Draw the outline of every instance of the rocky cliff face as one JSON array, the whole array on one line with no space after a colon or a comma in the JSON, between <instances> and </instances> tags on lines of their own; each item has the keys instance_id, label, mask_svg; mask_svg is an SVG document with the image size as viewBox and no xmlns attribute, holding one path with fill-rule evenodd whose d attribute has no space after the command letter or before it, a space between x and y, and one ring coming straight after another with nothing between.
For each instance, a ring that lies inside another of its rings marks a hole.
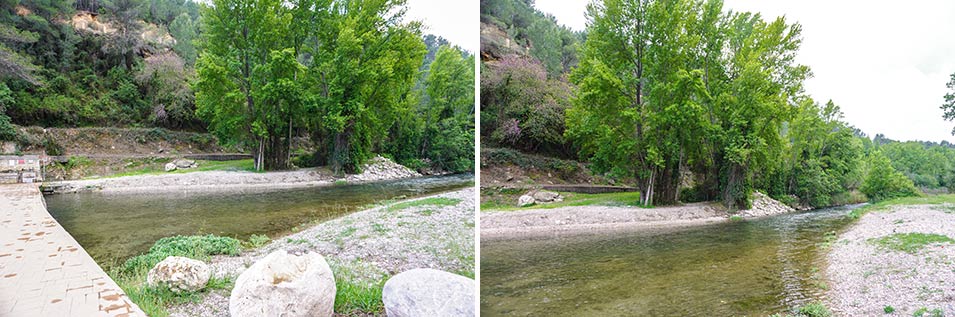
<instances>
[{"instance_id":1,"label":"rocky cliff face","mask_svg":"<svg viewBox=\"0 0 955 317\"><path fill-rule=\"evenodd\" d=\"M78 11L68 22L79 34L106 35L113 35L118 31L112 22L105 19L100 19L98 15L90 12L82 11ZM146 45L159 49L169 49L176 44L176 40L162 27L155 24L139 21L141 30L140 37Z\"/></svg>"}]
</instances>

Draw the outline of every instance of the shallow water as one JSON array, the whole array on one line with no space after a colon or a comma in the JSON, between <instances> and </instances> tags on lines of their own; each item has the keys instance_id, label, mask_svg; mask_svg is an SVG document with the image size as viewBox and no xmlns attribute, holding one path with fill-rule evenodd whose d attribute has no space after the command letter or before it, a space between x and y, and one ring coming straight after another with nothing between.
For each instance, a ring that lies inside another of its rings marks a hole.
<instances>
[{"instance_id":1,"label":"shallow water","mask_svg":"<svg viewBox=\"0 0 955 317\"><path fill-rule=\"evenodd\" d=\"M785 311L791 307L819 300L824 292L822 285L824 261L819 245L827 232L838 231L850 222L845 216L854 206L783 215L749 221L717 224L698 227L645 232L585 235L531 239L481 241L481 312L483 316L761 316Z\"/></svg>"},{"instance_id":2,"label":"shallow water","mask_svg":"<svg viewBox=\"0 0 955 317\"><path fill-rule=\"evenodd\" d=\"M157 240L164 237L179 235L212 234L233 237L244 240L253 234L279 235L288 232L297 226L315 221L329 220L359 210L369 205L393 198L421 196L473 186L473 175L455 175L451 176L430 177L357 185L347 185L266 191L243 191L224 193L199 193L121 194L83 193L45 196L49 212L90 254L100 264L108 267L144 252Z\"/></svg>"}]
</instances>

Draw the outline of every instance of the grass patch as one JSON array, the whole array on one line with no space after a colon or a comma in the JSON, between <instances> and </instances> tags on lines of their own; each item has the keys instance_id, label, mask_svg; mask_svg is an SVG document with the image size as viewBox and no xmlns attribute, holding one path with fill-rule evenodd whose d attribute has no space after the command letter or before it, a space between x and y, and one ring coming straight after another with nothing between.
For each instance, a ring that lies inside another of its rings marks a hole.
<instances>
[{"instance_id":1,"label":"grass patch","mask_svg":"<svg viewBox=\"0 0 955 317\"><path fill-rule=\"evenodd\" d=\"M733 215L729 217L729 220L732 222L740 222L744 220L745 219L741 216L737 215Z\"/></svg>"},{"instance_id":2,"label":"grass patch","mask_svg":"<svg viewBox=\"0 0 955 317\"><path fill-rule=\"evenodd\" d=\"M907 197L891 199L882 201L857 208L850 212L849 217L853 219L858 219L866 213L874 211L881 211L888 210L890 207L904 205L930 205L955 204L955 194L947 194L943 195L930 195L918 197Z\"/></svg>"},{"instance_id":3,"label":"grass patch","mask_svg":"<svg viewBox=\"0 0 955 317\"><path fill-rule=\"evenodd\" d=\"M405 209L414 207L429 206L441 207L452 206L456 205L462 201L456 198L436 197L432 197L428 198L410 201L398 203L388 207L387 211L399 211Z\"/></svg>"},{"instance_id":4,"label":"grass patch","mask_svg":"<svg viewBox=\"0 0 955 317\"><path fill-rule=\"evenodd\" d=\"M194 172L213 171L238 171L257 172L254 168L254 164L252 159L246 159L242 160L214 161L197 160L198 167L189 169L179 169L165 173L164 164L147 164L135 169L106 176L106 178L111 178L129 176L151 175L164 174L181 174ZM156 163L163 163L161 160ZM168 158L167 162L172 160Z\"/></svg>"},{"instance_id":5,"label":"grass patch","mask_svg":"<svg viewBox=\"0 0 955 317\"><path fill-rule=\"evenodd\" d=\"M944 313L942 309L937 308L930 310L929 309L925 307L921 307L914 312L912 316L915 317L921 317L925 316L930 317L943 317Z\"/></svg>"},{"instance_id":6,"label":"grass patch","mask_svg":"<svg viewBox=\"0 0 955 317\"><path fill-rule=\"evenodd\" d=\"M897 233L885 237L870 239L869 242L883 248L905 252L912 254L916 253L927 245L939 243L955 243L955 240L945 235L920 233Z\"/></svg>"},{"instance_id":7,"label":"grass patch","mask_svg":"<svg viewBox=\"0 0 955 317\"><path fill-rule=\"evenodd\" d=\"M550 209L563 207L582 206L639 206L640 196L639 192L627 192L607 193L593 194L579 193L559 192L565 198L560 202L537 204L523 208L516 206L516 197L508 204L499 200L490 200L481 203L482 210L491 210L508 211L530 209Z\"/></svg>"},{"instance_id":8,"label":"grass patch","mask_svg":"<svg viewBox=\"0 0 955 317\"><path fill-rule=\"evenodd\" d=\"M384 234L391 230L382 224L378 223L373 223L371 226L373 231L377 232L375 233Z\"/></svg>"},{"instance_id":9,"label":"grass patch","mask_svg":"<svg viewBox=\"0 0 955 317\"><path fill-rule=\"evenodd\" d=\"M198 300L202 293L217 289L231 289L234 282L232 278L211 278L204 290L197 292L175 293L164 287L150 287L146 285L146 276L149 270L168 256L181 256L199 260L206 261L213 255L238 255L241 250L241 243L237 239L209 235L205 236L180 236L163 238L156 242L147 253L130 258L123 264L112 269L109 274L127 294L131 300L139 306L149 316L169 316L167 309L169 306Z\"/></svg>"},{"instance_id":10,"label":"grass patch","mask_svg":"<svg viewBox=\"0 0 955 317\"><path fill-rule=\"evenodd\" d=\"M336 313L344 316L353 315L383 315L384 309L382 298L383 287L388 278L387 274L369 265L357 261L350 263L330 263L336 282L336 295L334 309Z\"/></svg>"}]
</instances>

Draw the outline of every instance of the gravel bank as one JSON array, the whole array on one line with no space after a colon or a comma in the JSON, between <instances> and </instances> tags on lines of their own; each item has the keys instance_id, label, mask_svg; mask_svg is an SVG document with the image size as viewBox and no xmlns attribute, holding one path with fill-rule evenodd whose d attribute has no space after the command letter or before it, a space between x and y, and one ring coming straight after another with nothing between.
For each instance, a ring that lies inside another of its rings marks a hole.
<instances>
[{"instance_id":1,"label":"gravel bank","mask_svg":"<svg viewBox=\"0 0 955 317\"><path fill-rule=\"evenodd\" d=\"M328 169L312 168L289 171L258 173L239 171L214 171L173 174L145 175L98 179L52 182L45 183L44 186L54 188L56 193L66 193L88 191L99 191L113 193L141 193L197 191L230 191L246 189L276 189L321 186L329 185L341 181L352 183L358 183L416 177L421 177L419 173L379 156L363 166L361 174L349 175L343 178L335 177Z\"/></svg>"},{"instance_id":2,"label":"gravel bank","mask_svg":"<svg viewBox=\"0 0 955 317\"><path fill-rule=\"evenodd\" d=\"M735 215L747 219L774 215L794 211L793 209L758 192L754 197L752 209L731 213L718 203L697 203L663 207L647 208L632 207L586 206L564 207L549 209L531 209L501 212L481 212L481 239L546 236L557 234L583 234L597 232L607 232L694 226L726 221Z\"/></svg>"},{"instance_id":3,"label":"gravel bank","mask_svg":"<svg viewBox=\"0 0 955 317\"><path fill-rule=\"evenodd\" d=\"M451 192L370 209L316 225L294 234L277 239L264 247L246 252L236 257L216 257L209 263L217 276L237 276L247 267L275 250L284 249L292 253L310 251L322 254L332 266L335 273L348 272L350 280L362 282L375 281L383 275L391 275L415 268L433 268L455 273L474 273L474 187ZM206 296L198 303L184 305L171 309L172 316L228 316L228 291L217 291ZM455 205L442 207L431 205L400 207L410 202L430 198L448 198L459 201Z\"/></svg>"},{"instance_id":4,"label":"gravel bank","mask_svg":"<svg viewBox=\"0 0 955 317\"><path fill-rule=\"evenodd\" d=\"M893 306L896 316L912 316L914 312L923 307L929 311L940 308L946 316L955 312L955 245L949 244L928 245L914 254L882 248L868 241L895 234L911 233L941 234L955 239L955 214L950 207L922 205L918 206L898 206L888 212L871 212L864 216L832 244L832 248L827 257L828 263L827 275L830 281L829 301L831 307L838 315L851 316L882 316L886 306Z\"/></svg>"}]
</instances>

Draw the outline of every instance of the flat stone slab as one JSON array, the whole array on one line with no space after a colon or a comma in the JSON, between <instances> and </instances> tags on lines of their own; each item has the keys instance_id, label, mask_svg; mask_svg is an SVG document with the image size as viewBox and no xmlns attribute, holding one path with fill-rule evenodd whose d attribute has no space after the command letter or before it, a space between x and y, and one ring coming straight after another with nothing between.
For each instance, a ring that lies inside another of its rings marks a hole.
<instances>
[{"instance_id":1,"label":"flat stone slab","mask_svg":"<svg viewBox=\"0 0 955 317\"><path fill-rule=\"evenodd\" d=\"M75 240L48 212L37 184L0 185L0 316L146 316Z\"/></svg>"}]
</instances>

